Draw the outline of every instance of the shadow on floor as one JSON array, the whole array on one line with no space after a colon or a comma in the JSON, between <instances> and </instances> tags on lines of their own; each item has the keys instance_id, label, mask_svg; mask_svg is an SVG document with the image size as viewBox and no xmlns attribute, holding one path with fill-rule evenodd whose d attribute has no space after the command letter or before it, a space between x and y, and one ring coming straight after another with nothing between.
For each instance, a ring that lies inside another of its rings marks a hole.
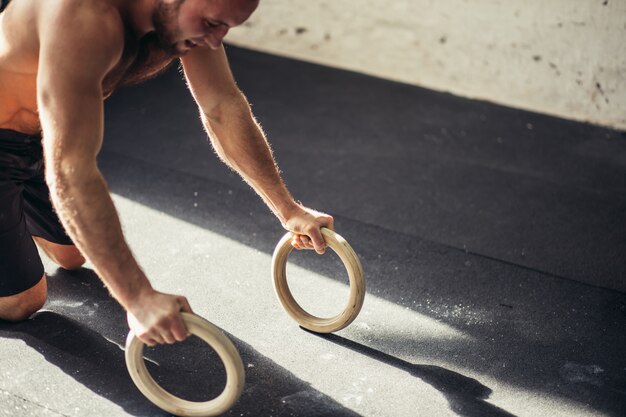
<instances>
[{"instance_id":1,"label":"shadow on floor","mask_svg":"<svg viewBox=\"0 0 626 417\"><path fill-rule=\"evenodd\" d=\"M37 313L29 320L19 323L0 322L0 338L12 338L22 340L38 352L49 362L95 393L119 405L129 414L139 416L169 415L151 404L136 388L127 373L123 352L120 346L124 342L127 329L124 312L110 297L93 271L86 269L70 272L59 269L55 275L49 277L49 300L43 311ZM274 415L279 416L305 415L310 416L359 416L350 410L345 408L262 355L249 345L227 334L239 351L246 368L246 384L240 401L225 415L240 416ZM213 352L202 342L192 340L177 346L146 350L147 366L155 379L176 394L195 401L208 400L220 392L224 382L223 370ZM174 352L178 358L171 357Z\"/></svg>"},{"instance_id":2,"label":"shadow on floor","mask_svg":"<svg viewBox=\"0 0 626 417\"><path fill-rule=\"evenodd\" d=\"M457 329L472 340L451 339L444 342L414 334L392 334L382 328L372 333L353 325L342 331L351 339L395 356L418 354L422 359L446 363L528 390L563 398L568 402L616 416L622 415L626 407L623 394L626 378L626 358L620 353L626 346L626 336L622 330L626 323L626 296L617 292L589 286L495 260L339 216L335 216L337 230L347 239L359 255L364 266L369 296L375 296ZM101 154L100 164L113 192L131 200L270 254L283 232L274 218L250 191L233 188L229 185L163 167L115 153ZM322 256L299 257L298 265L334 279L345 279L330 274Z\"/></svg>"},{"instance_id":3,"label":"shadow on floor","mask_svg":"<svg viewBox=\"0 0 626 417\"><path fill-rule=\"evenodd\" d=\"M271 142L287 184L298 199L311 206L363 222L562 277L626 292L624 254L626 250L626 181L626 133L467 99L380 79L237 48L229 47L227 51L236 80L248 97ZM246 187L236 175L231 175L213 156L198 118L198 110L175 67L169 72L143 85L118 91L107 101L105 150L112 151L204 178L216 179L240 190Z\"/></svg>"},{"instance_id":4,"label":"shadow on floor","mask_svg":"<svg viewBox=\"0 0 626 417\"><path fill-rule=\"evenodd\" d=\"M476 380L439 366L414 364L377 350L334 334L318 334L302 328L306 332L317 336L386 364L407 372L432 386L443 394L449 402L451 410L460 416L469 417L514 417L514 415L486 401L493 391Z\"/></svg>"}]
</instances>

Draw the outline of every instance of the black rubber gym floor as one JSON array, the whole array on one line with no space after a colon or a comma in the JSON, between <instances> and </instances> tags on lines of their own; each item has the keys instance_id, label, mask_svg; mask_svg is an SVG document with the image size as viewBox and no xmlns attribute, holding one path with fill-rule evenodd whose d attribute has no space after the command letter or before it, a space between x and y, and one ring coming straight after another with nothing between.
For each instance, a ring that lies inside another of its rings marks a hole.
<instances>
[{"instance_id":1,"label":"black rubber gym floor","mask_svg":"<svg viewBox=\"0 0 626 417\"><path fill-rule=\"evenodd\" d=\"M187 294L196 312L223 328L238 347L246 367L247 383L242 398L228 415L270 416L537 416L623 416L626 412L626 215L626 133L505 107L228 46L233 72L267 133L288 186L298 201L336 216L336 230L352 244L364 265L368 290L362 313L350 327L325 338L302 331L280 308L270 281L270 255L283 230L257 196L213 155L199 121L198 112L176 67L149 83L118 91L106 103L105 143L99 161L115 199L131 246L158 290ZM51 295L45 310L23 324L0 323L0 415L77 416L166 415L143 398L127 376L121 348L127 331L124 314L88 267L76 272L63 271L46 261ZM200 399L221 387L224 372L204 346L194 341L175 347L147 352L151 368L165 385L191 399ZM345 275L336 257L294 253L291 275L306 274L305 282L293 283L304 305L341 303L346 292Z\"/></svg>"}]
</instances>

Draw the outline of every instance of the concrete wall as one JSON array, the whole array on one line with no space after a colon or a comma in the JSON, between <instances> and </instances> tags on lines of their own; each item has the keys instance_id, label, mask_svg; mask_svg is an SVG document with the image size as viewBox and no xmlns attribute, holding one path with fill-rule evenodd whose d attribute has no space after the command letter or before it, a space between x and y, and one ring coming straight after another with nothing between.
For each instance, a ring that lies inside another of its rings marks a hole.
<instances>
[{"instance_id":1,"label":"concrete wall","mask_svg":"<svg viewBox=\"0 0 626 417\"><path fill-rule=\"evenodd\" d=\"M244 26L231 30L226 39L230 43L282 55L361 72L472 98L484 99L506 105L626 129L626 0L316 0L261 0L260 7Z\"/></svg>"}]
</instances>

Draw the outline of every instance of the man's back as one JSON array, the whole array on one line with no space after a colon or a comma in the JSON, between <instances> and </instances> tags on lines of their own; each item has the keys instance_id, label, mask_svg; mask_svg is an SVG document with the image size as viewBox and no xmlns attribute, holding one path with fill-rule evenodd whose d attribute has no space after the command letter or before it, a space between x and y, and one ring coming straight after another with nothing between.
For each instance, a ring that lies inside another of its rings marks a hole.
<instances>
[{"instance_id":1,"label":"man's back","mask_svg":"<svg viewBox=\"0 0 626 417\"><path fill-rule=\"evenodd\" d=\"M124 42L123 50L116 65L110 69L102 84L104 97L108 96L118 85L138 82L157 73L173 60L173 56L167 56L155 46L157 40L149 34L140 42L130 24L123 19L125 3L114 0L56 0L52 2L45 2L34 0L14 0L10 1L2 0L7 8L0 13L0 128L33 134L39 132L41 128L37 111L37 80L40 50L39 35L43 25L51 25L55 15L64 14L74 27L55 25L52 30L57 31L66 31L76 37L77 44L82 41L80 33L81 29L92 30L100 30L106 26L111 30L121 34ZM96 13L100 20L97 26L85 27L82 22L85 16ZM89 47L82 43L76 47ZM76 62L71 65L81 65L81 62ZM104 30L102 36L107 36Z\"/></svg>"}]
</instances>

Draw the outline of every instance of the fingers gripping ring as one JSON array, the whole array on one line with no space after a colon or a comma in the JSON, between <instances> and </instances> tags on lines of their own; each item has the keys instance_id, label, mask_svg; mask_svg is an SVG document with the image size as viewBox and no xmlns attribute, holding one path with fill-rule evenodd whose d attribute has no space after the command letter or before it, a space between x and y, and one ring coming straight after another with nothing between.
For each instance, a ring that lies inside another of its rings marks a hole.
<instances>
[{"instance_id":1,"label":"fingers gripping ring","mask_svg":"<svg viewBox=\"0 0 626 417\"><path fill-rule=\"evenodd\" d=\"M272 273L275 292L282 306L291 317L304 328L319 333L329 333L340 330L348 325L357 317L363 304L365 293L365 284L362 266L357 255L345 239L330 229L322 228L321 231L327 245L334 250L343 262L348 272L350 285L350 293L348 302L343 311L334 317L322 318L314 316L307 312L297 303L292 294L287 283L286 270L287 259L292 250L291 242L292 236L290 232L284 235L275 248L272 261Z\"/></svg>"},{"instance_id":2,"label":"fingers gripping ring","mask_svg":"<svg viewBox=\"0 0 626 417\"><path fill-rule=\"evenodd\" d=\"M146 368L143 356L144 343L137 338L131 330L128 335L126 342L125 359L130 376L137 387L150 401L162 409L175 415L188 417L213 416L223 414L233 406L240 396L243 389L245 376L242 361L235 347L219 328L203 318L189 313L181 313L189 332L199 337L209 344L216 352L224 364L226 372L226 386L219 396L211 400L203 402L188 401L175 396L166 391L156 383Z\"/></svg>"}]
</instances>

